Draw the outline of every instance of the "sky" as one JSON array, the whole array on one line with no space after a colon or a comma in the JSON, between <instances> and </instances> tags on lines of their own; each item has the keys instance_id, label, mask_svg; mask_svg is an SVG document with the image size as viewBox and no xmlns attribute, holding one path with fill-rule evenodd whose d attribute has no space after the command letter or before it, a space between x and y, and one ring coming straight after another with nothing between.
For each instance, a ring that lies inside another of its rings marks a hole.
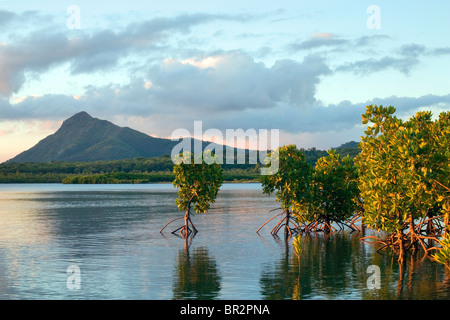
<instances>
[{"instance_id":1,"label":"sky","mask_svg":"<svg viewBox=\"0 0 450 320\"><path fill-rule=\"evenodd\" d=\"M65 119L81 111L86 111L92 116L135 129L153 136L170 138L174 130L183 128L193 133L194 121L201 121L203 130L217 129L224 133L228 129L255 129L280 130L280 144L295 144L300 148L328 149L352 140L359 141L364 129L360 119L366 106L372 104L397 107L396 116L407 119L420 110L431 110L434 115L450 109L450 36L450 1L383 1L379 0L315 1L197 1L113 1L57 0L50 1L0 0L0 162L8 160L57 130Z\"/></svg>"}]
</instances>

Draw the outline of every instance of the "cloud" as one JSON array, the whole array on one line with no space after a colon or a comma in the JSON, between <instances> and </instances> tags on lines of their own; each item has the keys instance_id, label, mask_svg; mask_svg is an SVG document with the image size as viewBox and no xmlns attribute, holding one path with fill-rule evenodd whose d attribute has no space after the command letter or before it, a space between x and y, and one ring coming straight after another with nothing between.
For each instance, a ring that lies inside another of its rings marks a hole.
<instances>
[{"instance_id":1,"label":"cloud","mask_svg":"<svg viewBox=\"0 0 450 320\"><path fill-rule=\"evenodd\" d=\"M51 28L41 29L13 39L6 45L0 46L0 94L7 97L14 93L18 92L25 82L29 72L40 73L47 71L53 67L68 63L72 74L92 73L101 70L106 70L117 65L120 60L132 54L143 55L149 55L161 45L169 42L171 38L177 35L184 35L189 33L193 27L213 21L221 20L238 21L244 21L250 17L243 15L235 15L205 14L198 13L194 14L184 14L171 18L157 18L130 24L120 31L102 30L89 34L81 31L74 36L65 29ZM18 18L18 14L2 11L0 17L4 24Z\"/></svg>"},{"instance_id":2,"label":"cloud","mask_svg":"<svg viewBox=\"0 0 450 320\"><path fill-rule=\"evenodd\" d=\"M279 105L285 105L292 109L307 110L309 106L316 104L316 88L320 81L320 77L331 72L322 57L315 55L308 56L301 62L286 59L277 61L270 67L256 61L242 51L229 51L181 60L168 59L156 66L149 66L145 73L147 78L136 78L124 85L111 85L100 87L87 87L84 95L75 97L64 95L46 95L39 97L20 98L15 104L11 104L4 99L0 101L0 118L5 119L59 119L70 116L83 109L96 115L106 114L113 115L165 118L164 123L177 123L182 126L182 122L205 119L217 125L216 119L228 119L225 125L229 126L233 121L232 117L243 112L242 117L246 119L246 113L254 115L257 120L270 114L268 121L277 117ZM171 122L170 115L182 120Z\"/></svg>"},{"instance_id":3,"label":"cloud","mask_svg":"<svg viewBox=\"0 0 450 320\"><path fill-rule=\"evenodd\" d=\"M99 109L118 114L148 115L160 113L183 115L187 113L191 116L203 116L207 114L213 114L217 116L232 112L238 112L249 109L260 110L274 108L280 103L285 103L297 108L301 108L315 103L316 88L320 81L320 77L331 72L321 56L311 55L306 57L301 63L291 60L278 60L270 68L261 62L257 62L246 53L239 51L227 51L189 58L181 60L168 58L156 66L151 66L142 71L143 77L136 78L125 85L111 85L100 87L89 87L79 101L95 109Z\"/></svg>"},{"instance_id":4,"label":"cloud","mask_svg":"<svg viewBox=\"0 0 450 320\"><path fill-rule=\"evenodd\" d=\"M128 84L86 87L85 94L75 96L48 94L41 97L22 97L13 104L4 99L0 101L0 119L43 119L62 120L82 110L100 118L120 118L126 123L125 119L141 119L139 123L141 131L161 136L168 136L176 128L192 125L194 120L201 120L209 127L222 129L231 128L278 128L290 133L315 132L335 130L344 130L360 125L361 116L366 105L373 104L394 105L401 112L407 113L418 108L450 103L450 96L429 95L418 98L398 97L394 96L382 99L374 99L359 103L344 101L336 104L324 105L316 97L316 91L321 78L332 73L324 58L317 54L309 54L300 62L288 59L279 60L269 66L252 58L248 53L238 50L210 52L182 59L168 58L157 64L149 65L141 69L140 76L133 77ZM408 56L393 58L368 59L340 66L337 70L364 73L392 69L404 69L406 73L417 62L415 57ZM423 50L415 46L410 48L418 48L417 55ZM400 48L407 50L406 46Z\"/></svg>"},{"instance_id":5,"label":"cloud","mask_svg":"<svg viewBox=\"0 0 450 320\"><path fill-rule=\"evenodd\" d=\"M367 101L366 103L367 105L371 104L382 105L386 106L391 105L395 107L398 114L408 115L413 113L419 110L424 108L428 110L435 108L439 109L450 110L450 94L444 95L436 95L431 94L418 97L402 97L392 96L385 98L375 98Z\"/></svg>"},{"instance_id":6,"label":"cloud","mask_svg":"<svg viewBox=\"0 0 450 320\"><path fill-rule=\"evenodd\" d=\"M391 39L391 37L384 35L378 35L364 36L353 39L347 39L335 34L326 32L316 32L311 35L310 39L301 42L297 42L289 44L288 47L291 51L305 51L317 49L342 50L352 50L359 49L377 44L379 44L381 41Z\"/></svg>"},{"instance_id":7,"label":"cloud","mask_svg":"<svg viewBox=\"0 0 450 320\"><path fill-rule=\"evenodd\" d=\"M328 148L352 140L358 140L363 133L364 129L361 118L367 105L374 104L387 106L392 105L397 109L396 115L403 118L408 118L420 109L433 110L439 109L446 110L450 109L450 95L444 96L427 95L418 98L408 97L398 97L394 96L381 99L374 99L359 103L352 103L348 101L343 101L337 104L324 105L319 102L301 109L285 104L280 104L272 108L263 110L247 109L239 112L231 111L220 115L213 113L199 115L189 111L176 114L160 112L150 116L129 122L124 122L141 131L159 136L169 137L176 128L184 128L193 133L193 127L194 121L202 121L203 131L212 128L218 129L225 135L226 129L241 129L245 130L252 129L279 129L285 141L297 142L300 147L309 139L310 146ZM294 138L290 140L285 137Z\"/></svg>"},{"instance_id":8,"label":"cloud","mask_svg":"<svg viewBox=\"0 0 450 320\"><path fill-rule=\"evenodd\" d=\"M439 56L446 55L450 54L450 47L443 47L431 49L426 48L426 46L419 44L414 43L410 44L402 45L399 50L399 54L403 56L416 57L418 57L422 55L425 56Z\"/></svg>"},{"instance_id":9,"label":"cloud","mask_svg":"<svg viewBox=\"0 0 450 320\"><path fill-rule=\"evenodd\" d=\"M437 48L433 50L432 49L432 54L435 55L439 56L442 55L446 55L450 54L450 47L443 47L441 48Z\"/></svg>"},{"instance_id":10,"label":"cloud","mask_svg":"<svg viewBox=\"0 0 450 320\"><path fill-rule=\"evenodd\" d=\"M5 129L0 129L0 137L4 136L13 132L14 132L14 128L11 126L9 126Z\"/></svg>"},{"instance_id":11,"label":"cloud","mask_svg":"<svg viewBox=\"0 0 450 320\"><path fill-rule=\"evenodd\" d=\"M370 58L348 63L342 65L337 67L335 71L351 72L355 74L361 75L365 75L377 72L381 72L391 70L396 70L408 75L413 67L419 64L419 60L415 56L399 57L386 56L381 58Z\"/></svg>"},{"instance_id":12,"label":"cloud","mask_svg":"<svg viewBox=\"0 0 450 320\"><path fill-rule=\"evenodd\" d=\"M400 55L410 57L417 57L425 53L426 52L426 48L424 45L416 44L408 44L406 45L402 45L400 48Z\"/></svg>"},{"instance_id":13,"label":"cloud","mask_svg":"<svg viewBox=\"0 0 450 320\"><path fill-rule=\"evenodd\" d=\"M335 35L330 33L314 33L311 38L312 39L307 40L297 43L292 43L288 46L291 51L299 51L316 49L321 48L333 48L345 46L350 44L350 40L339 38Z\"/></svg>"},{"instance_id":14,"label":"cloud","mask_svg":"<svg viewBox=\"0 0 450 320\"><path fill-rule=\"evenodd\" d=\"M319 76L330 73L329 68L320 56L309 56L301 63L290 60L278 60L271 68L267 67L262 63L256 62L247 54L240 51L233 51L202 58L193 63L174 60L167 60L162 64L150 69L148 73L149 79L152 83L152 90L148 90L154 102L168 106L179 106L204 111L223 112L233 110L256 109L266 109L274 106L279 102L285 101L294 105L310 104L314 102L316 86L319 82ZM212 67L206 68L199 66L199 61L213 63Z\"/></svg>"},{"instance_id":15,"label":"cloud","mask_svg":"<svg viewBox=\"0 0 450 320\"><path fill-rule=\"evenodd\" d=\"M371 55L375 55L373 50L369 51L365 49L379 46L382 41L393 39L389 36L385 35L378 35L364 36L353 39L346 39L331 33L316 33L311 36L311 39L298 43L292 43L287 46L291 51L309 51L317 49L325 49L321 52L348 52L353 59L351 62L342 63L336 67L334 71L349 72L359 75L392 70L396 70L408 76L412 69L420 63L420 57L430 52L424 45L414 43L402 45L395 51L395 50L389 55L383 56L371 57ZM447 54L447 48L442 48L439 50L433 50L434 54ZM355 58L362 54L365 55L363 59ZM396 52L396 55L391 54Z\"/></svg>"},{"instance_id":16,"label":"cloud","mask_svg":"<svg viewBox=\"0 0 450 320\"><path fill-rule=\"evenodd\" d=\"M3 10L0 10L0 27L5 27L9 22L14 20L16 18L17 14L15 14L15 13Z\"/></svg>"},{"instance_id":17,"label":"cloud","mask_svg":"<svg viewBox=\"0 0 450 320\"><path fill-rule=\"evenodd\" d=\"M335 34L331 33L323 32L316 32L311 35L311 38L316 39L331 39L335 37Z\"/></svg>"},{"instance_id":18,"label":"cloud","mask_svg":"<svg viewBox=\"0 0 450 320\"><path fill-rule=\"evenodd\" d=\"M432 49L428 48L424 45L415 43L408 44L402 45L396 50L397 56L386 56L379 58L368 58L347 63L345 63L337 67L334 71L351 72L358 75L375 73L376 72L382 72L390 70L396 70L408 76L412 70L420 63L420 58L427 57L431 55L438 56L450 54L450 48L446 47Z\"/></svg>"},{"instance_id":19,"label":"cloud","mask_svg":"<svg viewBox=\"0 0 450 320\"><path fill-rule=\"evenodd\" d=\"M22 97L16 100L16 103L12 104L7 99L0 99L0 118L2 121L9 120L30 120L34 119L49 120L59 120L72 115L80 111L83 106L80 101L74 97L61 94L45 94L47 95L32 97Z\"/></svg>"},{"instance_id":20,"label":"cloud","mask_svg":"<svg viewBox=\"0 0 450 320\"><path fill-rule=\"evenodd\" d=\"M355 47L365 47L374 44L378 44L383 40L388 40L393 39L389 36L385 35L372 35L370 36L363 36L358 38L354 41Z\"/></svg>"},{"instance_id":21,"label":"cloud","mask_svg":"<svg viewBox=\"0 0 450 320\"><path fill-rule=\"evenodd\" d=\"M16 104L10 104L6 99L0 100L0 118L5 119L15 119L52 118L71 115L81 109L87 109L95 112L125 115L146 116L162 113L189 113L190 115L221 114L246 110L261 110L274 108L279 104L286 104L300 109L316 103L316 88L320 81L320 77L331 72L329 68L322 57L315 55L308 56L301 62L286 59L277 61L270 67L258 62L242 51L229 51L194 57L181 60L175 59L167 59L155 66L150 66L143 70L144 78L136 77L127 84L98 87L93 86L87 87L83 95L73 96L50 94L39 97L16 98Z\"/></svg>"}]
</instances>

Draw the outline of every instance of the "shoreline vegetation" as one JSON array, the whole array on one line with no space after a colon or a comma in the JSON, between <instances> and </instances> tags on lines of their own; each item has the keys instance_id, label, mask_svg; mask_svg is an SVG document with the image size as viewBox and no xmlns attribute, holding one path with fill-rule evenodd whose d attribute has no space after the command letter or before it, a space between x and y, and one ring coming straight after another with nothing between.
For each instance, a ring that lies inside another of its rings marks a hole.
<instances>
[{"instance_id":1,"label":"shoreline vegetation","mask_svg":"<svg viewBox=\"0 0 450 320\"><path fill-rule=\"evenodd\" d=\"M145 173L141 174L137 173L114 173L80 176L80 175L69 177L62 180L62 184L136 184L159 183L172 183L175 177L175 175L169 172L155 173ZM232 172L224 173L224 181L229 182L260 182L259 174L250 172L248 174L242 173L236 173Z\"/></svg>"},{"instance_id":2,"label":"shoreline vegetation","mask_svg":"<svg viewBox=\"0 0 450 320\"><path fill-rule=\"evenodd\" d=\"M74 184L139 184L162 183L172 183L174 179L174 174L169 171L165 172L137 173L112 172L112 173L82 175L72 174L35 174L31 173L27 174L22 173L16 174L0 174L0 184L29 183L51 183ZM249 183L262 182L259 173L255 172L241 173L230 170L232 172L224 172L224 182L231 183Z\"/></svg>"},{"instance_id":3,"label":"shoreline vegetation","mask_svg":"<svg viewBox=\"0 0 450 320\"><path fill-rule=\"evenodd\" d=\"M132 159L101 161L88 161L70 162L66 161L44 162L6 163L0 164L0 184L17 183L53 183L76 184L134 184L157 183L172 183L174 179L173 168L173 163L169 155L147 158L141 157ZM261 182L260 164L250 164L226 164L222 166L224 170L224 182ZM306 150L302 149L308 162L312 165L320 158L327 154L327 151L312 148ZM343 156L348 155L353 158L360 152L356 146L346 147L334 149Z\"/></svg>"}]
</instances>

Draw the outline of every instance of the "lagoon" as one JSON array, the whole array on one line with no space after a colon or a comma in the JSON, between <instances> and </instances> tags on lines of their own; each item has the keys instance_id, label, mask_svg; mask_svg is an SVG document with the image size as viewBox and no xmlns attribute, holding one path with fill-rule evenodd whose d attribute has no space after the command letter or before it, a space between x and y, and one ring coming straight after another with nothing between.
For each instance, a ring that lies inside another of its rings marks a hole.
<instances>
[{"instance_id":1,"label":"lagoon","mask_svg":"<svg viewBox=\"0 0 450 320\"><path fill-rule=\"evenodd\" d=\"M187 247L183 239L165 231L163 235L158 231L169 221L183 215L175 206L176 190L171 184L116 185L8 184L0 184L0 299L127 299L152 300L221 299L225 300L338 299L354 300L371 299L450 299L450 276L441 265L421 257L409 258L401 271L395 257L388 252L377 253L375 246L361 242L359 233L339 232L327 237L321 234L301 237L302 249L299 257L294 252L291 239L275 238L270 235L270 225L263 228L258 235L255 231L275 213L269 210L278 208L274 196L263 195L259 183L231 183L223 185L208 214L193 214L193 221L199 231ZM379 269L379 290L367 285L372 276L371 265ZM75 266L79 268L79 273L68 272L68 268Z\"/></svg>"}]
</instances>

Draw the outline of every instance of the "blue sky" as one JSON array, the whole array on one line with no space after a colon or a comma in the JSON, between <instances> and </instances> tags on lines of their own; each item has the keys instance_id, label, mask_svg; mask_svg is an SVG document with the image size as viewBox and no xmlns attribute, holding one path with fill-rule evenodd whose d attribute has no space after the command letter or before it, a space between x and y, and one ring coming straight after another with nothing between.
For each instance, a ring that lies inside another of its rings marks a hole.
<instances>
[{"instance_id":1,"label":"blue sky","mask_svg":"<svg viewBox=\"0 0 450 320\"><path fill-rule=\"evenodd\" d=\"M450 109L450 40L449 1L435 1L269 1L47 1L1 0L0 8L0 161L4 161L29 148L46 136L55 132L63 120L82 110L94 116L159 137L169 137L175 129L184 128L192 131L194 121L203 120L203 129L280 129L281 144L295 143L298 147L327 149L351 140L358 140L363 131L361 116L365 106L371 103L396 106L399 116L407 118L419 110L431 110L435 113Z\"/></svg>"}]
</instances>

